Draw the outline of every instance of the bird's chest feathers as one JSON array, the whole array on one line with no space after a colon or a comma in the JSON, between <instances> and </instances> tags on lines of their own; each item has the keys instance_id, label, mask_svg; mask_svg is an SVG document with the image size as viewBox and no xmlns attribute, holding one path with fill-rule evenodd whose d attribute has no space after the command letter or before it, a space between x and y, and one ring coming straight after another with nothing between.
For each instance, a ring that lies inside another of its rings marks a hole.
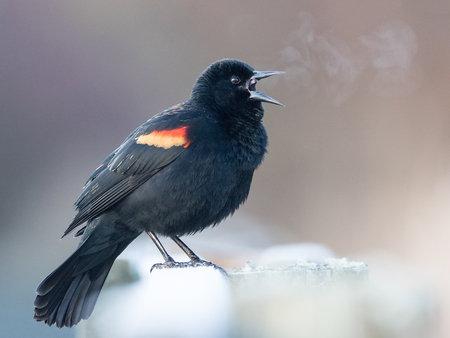
<instances>
[{"instance_id":1,"label":"bird's chest feathers","mask_svg":"<svg viewBox=\"0 0 450 338\"><path fill-rule=\"evenodd\" d=\"M229 148L228 155L240 165L247 170L254 170L262 163L267 147L267 134L262 124L251 125L241 124L236 124L229 128L225 129L225 133L227 134L227 141L226 146Z\"/></svg>"}]
</instances>

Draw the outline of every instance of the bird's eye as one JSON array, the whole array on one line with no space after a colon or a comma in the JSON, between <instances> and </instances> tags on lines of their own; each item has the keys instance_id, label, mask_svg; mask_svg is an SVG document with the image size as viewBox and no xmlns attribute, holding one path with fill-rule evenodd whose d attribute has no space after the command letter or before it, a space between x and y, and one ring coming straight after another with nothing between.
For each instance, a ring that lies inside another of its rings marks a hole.
<instances>
[{"instance_id":1,"label":"bird's eye","mask_svg":"<svg viewBox=\"0 0 450 338\"><path fill-rule=\"evenodd\" d=\"M232 76L230 80L233 84L239 84L241 80L240 79L240 78L236 76Z\"/></svg>"}]
</instances>

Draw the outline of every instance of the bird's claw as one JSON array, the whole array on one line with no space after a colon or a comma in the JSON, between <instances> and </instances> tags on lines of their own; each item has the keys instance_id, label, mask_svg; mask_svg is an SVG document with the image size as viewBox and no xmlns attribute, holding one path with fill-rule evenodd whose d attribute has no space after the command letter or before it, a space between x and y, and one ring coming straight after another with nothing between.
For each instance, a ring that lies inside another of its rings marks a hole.
<instances>
[{"instance_id":1,"label":"bird's claw","mask_svg":"<svg viewBox=\"0 0 450 338\"><path fill-rule=\"evenodd\" d=\"M222 268L218 266L211 262L199 259L197 260L193 260L186 262L166 261L168 262L154 264L151 269L150 272L151 272L155 269L177 268L185 268L206 267L212 267L215 269L219 270L224 276L228 277L228 275L226 271Z\"/></svg>"}]
</instances>

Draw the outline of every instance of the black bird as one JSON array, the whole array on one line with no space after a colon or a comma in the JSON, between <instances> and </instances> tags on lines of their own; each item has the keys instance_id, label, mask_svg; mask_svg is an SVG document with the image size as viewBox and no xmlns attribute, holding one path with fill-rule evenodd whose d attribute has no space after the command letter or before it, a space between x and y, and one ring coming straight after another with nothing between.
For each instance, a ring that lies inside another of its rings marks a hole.
<instances>
[{"instance_id":1,"label":"black bird","mask_svg":"<svg viewBox=\"0 0 450 338\"><path fill-rule=\"evenodd\" d=\"M155 267L209 266L214 264L201 260L178 237L195 233L219 222L234 212L247 199L254 170L260 165L266 152L267 136L262 123L263 113L262 102L282 104L255 89L257 81L281 72L258 72L244 62L232 59L225 59L211 64L196 81L189 100L159 113L138 128L114 151L106 158L90 177L75 205L78 212L63 237L85 222L85 226L78 230L75 236L82 236L78 247L74 253L39 285L35 302L34 319L50 325L71 327L90 316L108 273L116 257L137 237L144 231L149 235L160 251L165 261ZM156 234L170 237L189 256L190 263L176 263L159 242Z\"/></svg>"}]
</instances>

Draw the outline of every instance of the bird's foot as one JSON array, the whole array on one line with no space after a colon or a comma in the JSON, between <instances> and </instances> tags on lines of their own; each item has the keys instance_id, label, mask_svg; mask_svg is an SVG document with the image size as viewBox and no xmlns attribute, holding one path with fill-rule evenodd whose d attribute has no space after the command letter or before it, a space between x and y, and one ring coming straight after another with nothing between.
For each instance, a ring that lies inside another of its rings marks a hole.
<instances>
[{"instance_id":1,"label":"bird's foot","mask_svg":"<svg viewBox=\"0 0 450 338\"><path fill-rule=\"evenodd\" d=\"M199 259L194 259L186 263L190 265L188 266L197 267L201 267L199 266L206 267L212 267L215 269L220 271L224 276L228 277L228 275L226 271L222 268L218 266L211 262Z\"/></svg>"},{"instance_id":2,"label":"bird's foot","mask_svg":"<svg viewBox=\"0 0 450 338\"><path fill-rule=\"evenodd\" d=\"M177 268L204 267L212 267L215 269L219 270L223 275L227 277L228 275L226 271L222 268L208 261L203 260L199 259L193 259L193 260L186 262L177 262L173 260L162 263L158 263L153 265L150 271L151 272L155 269Z\"/></svg>"}]
</instances>

